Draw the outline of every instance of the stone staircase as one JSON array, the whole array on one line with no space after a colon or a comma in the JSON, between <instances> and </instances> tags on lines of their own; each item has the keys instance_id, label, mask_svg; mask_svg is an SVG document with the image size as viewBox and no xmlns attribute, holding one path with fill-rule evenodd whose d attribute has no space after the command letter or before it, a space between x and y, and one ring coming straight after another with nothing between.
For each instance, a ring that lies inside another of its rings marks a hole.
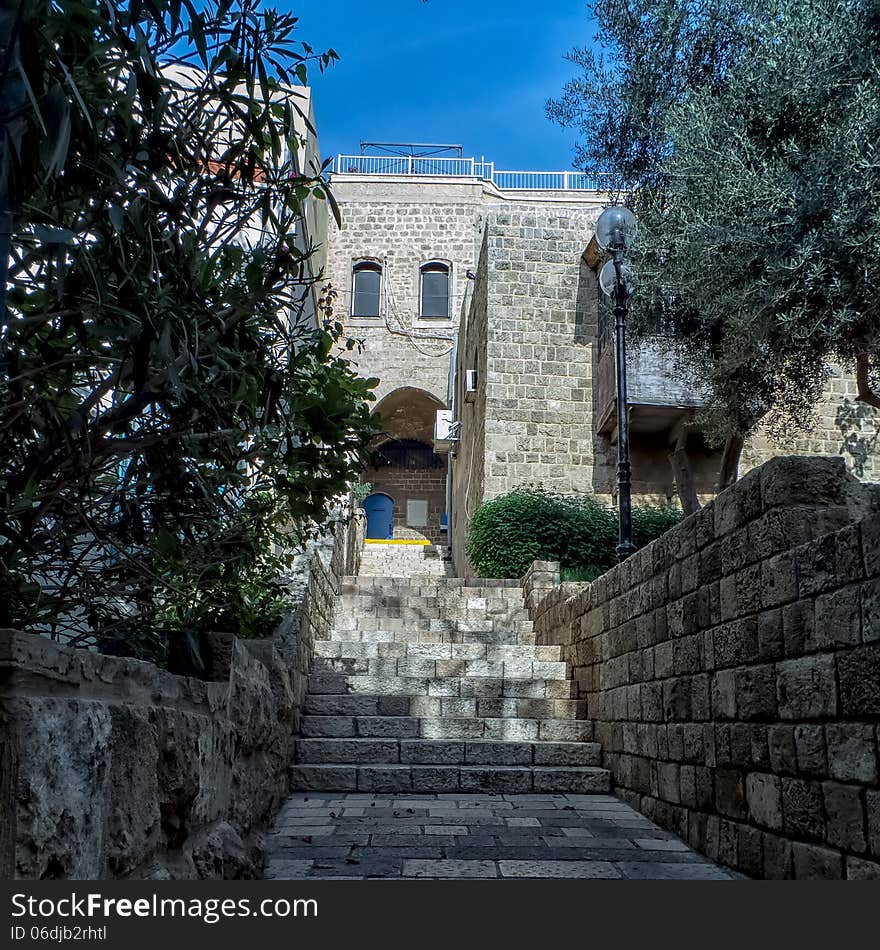
<instances>
[{"instance_id":1,"label":"stone staircase","mask_svg":"<svg viewBox=\"0 0 880 950\"><path fill-rule=\"evenodd\" d=\"M519 585L511 581L466 580L450 576L450 567L431 546L367 544L358 576L346 578L337 597L332 638L316 642L301 733L292 778L297 789L376 792L420 792L575 793L608 792L611 774L599 767L602 748L592 740L592 723L586 722L558 646L537 646Z\"/></svg>"}]
</instances>

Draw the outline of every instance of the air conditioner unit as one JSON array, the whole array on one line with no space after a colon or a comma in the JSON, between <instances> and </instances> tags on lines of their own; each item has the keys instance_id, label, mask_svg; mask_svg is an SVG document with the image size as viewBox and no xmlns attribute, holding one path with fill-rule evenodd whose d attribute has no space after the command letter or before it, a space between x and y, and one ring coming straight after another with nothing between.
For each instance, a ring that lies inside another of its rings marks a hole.
<instances>
[{"instance_id":1,"label":"air conditioner unit","mask_svg":"<svg viewBox=\"0 0 880 950\"><path fill-rule=\"evenodd\" d=\"M460 423L453 421L453 410L438 410L436 414L434 434L434 451L438 454L448 453L458 441L459 435Z\"/></svg>"},{"instance_id":2,"label":"air conditioner unit","mask_svg":"<svg viewBox=\"0 0 880 950\"><path fill-rule=\"evenodd\" d=\"M465 378L464 399L468 402L472 402L476 399L477 385L477 370L467 370L465 373Z\"/></svg>"}]
</instances>

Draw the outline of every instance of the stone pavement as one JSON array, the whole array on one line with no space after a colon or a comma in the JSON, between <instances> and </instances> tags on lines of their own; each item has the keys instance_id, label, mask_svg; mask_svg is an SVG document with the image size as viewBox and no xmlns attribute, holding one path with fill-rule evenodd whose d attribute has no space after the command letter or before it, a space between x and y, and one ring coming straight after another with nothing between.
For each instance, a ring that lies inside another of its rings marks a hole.
<instances>
[{"instance_id":1,"label":"stone pavement","mask_svg":"<svg viewBox=\"0 0 880 950\"><path fill-rule=\"evenodd\" d=\"M493 795L489 794L385 794L302 792L292 795L278 815L269 843L270 861L266 877L272 879L507 878L734 879L737 875L719 868L613 796L596 794Z\"/></svg>"}]
</instances>

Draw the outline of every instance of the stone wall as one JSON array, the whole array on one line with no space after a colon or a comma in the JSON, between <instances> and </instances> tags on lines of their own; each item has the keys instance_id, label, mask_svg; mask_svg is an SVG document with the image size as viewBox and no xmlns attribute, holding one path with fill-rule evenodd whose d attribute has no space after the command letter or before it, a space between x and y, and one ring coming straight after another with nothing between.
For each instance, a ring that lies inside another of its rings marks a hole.
<instances>
[{"instance_id":1,"label":"stone wall","mask_svg":"<svg viewBox=\"0 0 880 950\"><path fill-rule=\"evenodd\" d=\"M441 518L446 510L446 469L409 469L398 466L384 466L377 470L368 469L366 475L374 492L382 492L389 495L394 501L393 518L395 538L424 537L436 544L447 544L447 532L441 529ZM407 504L408 500L424 500L428 502L427 526L422 527L410 527L407 522Z\"/></svg>"},{"instance_id":2,"label":"stone wall","mask_svg":"<svg viewBox=\"0 0 880 950\"><path fill-rule=\"evenodd\" d=\"M348 539L358 540L358 517L349 528L341 524L331 551L312 557L307 588L300 611L286 620L271 640L227 640L221 681L206 681L173 675L146 662L73 649L37 635L0 630L0 871L5 878L44 879L163 878L250 878L260 876L266 857L264 831L288 793L293 734L298 730L314 639L329 637L337 579L357 558Z\"/></svg>"},{"instance_id":3,"label":"stone wall","mask_svg":"<svg viewBox=\"0 0 880 950\"><path fill-rule=\"evenodd\" d=\"M469 521L479 503L519 486L535 482L559 491L591 491L611 463L602 438L595 433L593 384L596 329L596 280L581 258L600 206L582 201L579 206L488 206L484 213L482 243L473 295L460 335L456 373L458 419L462 421L460 450L453 466L453 551L457 572L470 576L473 572L464 553ZM464 401L462 389L465 370L477 370L477 398L471 403Z\"/></svg>"},{"instance_id":4,"label":"stone wall","mask_svg":"<svg viewBox=\"0 0 880 950\"><path fill-rule=\"evenodd\" d=\"M425 391L445 405L453 334L459 332L455 386L461 397L464 371L477 369L477 399L455 401L462 441L454 463L450 539L458 572L473 574L464 552L469 521L480 502L523 484L538 483L562 492L589 492L608 504L616 501L616 449L607 413L614 395L612 350L598 351L598 279L584 258L604 196L585 192L505 193L475 180L340 174L333 177L333 189L342 210L342 227L331 225L326 275L339 292L338 312L350 333L363 340L363 350L349 353L362 375L379 377L379 399L407 386ZM853 376L835 367L808 431L779 434L766 425L746 442L742 472L782 453L840 454L854 475L880 481L880 412L856 402ZM688 387L673 379L668 360L649 346L639 366L631 365L630 384L635 403L641 386L654 390L646 405L633 410L631 441L634 498L642 502L678 501L668 454L669 429L678 408L691 405ZM373 319L349 318L352 263L367 258L383 262L388 299L387 316ZM450 262L452 278L450 319L426 320L419 317L419 264L436 259ZM703 501L714 496L721 455L694 433L688 443L695 486ZM439 333L444 340L408 339L404 327L415 334ZM476 282L465 278L469 268L477 273ZM668 406L661 420L656 402Z\"/></svg>"},{"instance_id":5,"label":"stone wall","mask_svg":"<svg viewBox=\"0 0 880 950\"><path fill-rule=\"evenodd\" d=\"M349 181L337 176L332 186L342 214L342 228L331 225L326 275L338 292L337 313L351 335L363 340L363 352L349 354L362 375L379 377L378 399L401 387L410 386L424 390L446 404L452 331L457 324L464 296L468 292L466 270L474 266L478 211L482 196L481 185L434 182L425 186L413 181L391 182ZM354 263L368 257L384 264L383 288L386 293L388 319L351 318L351 271ZM443 260L451 265L450 319L419 318L419 266L430 260ZM450 342L424 339L413 342L402 332L392 332L389 326L398 331L404 326L420 334L436 333L450 337Z\"/></svg>"},{"instance_id":6,"label":"stone wall","mask_svg":"<svg viewBox=\"0 0 880 950\"><path fill-rule=\"evenodd\" d=\"M459 574L468 574L469 566L465 546L470 519L483 498L485 474L485 431L487 388L488 276L487 236L485 232L467 315L460 332L456 356L454 406L456 418L461 422L460 440L452 456L451 470L452 486L452 500L449 531L454 563ZM476 391L471 398L466 398L465 388L466 370L474 370L476 374Z\"/></svg>"},{"instance_id":7,"label":"stone wall","mask_svg":"<svg viewBox=\"0 0 880 950\"><path fill-rule=\"evenodd\" d=\"M357 507L353 495L349 503L352 515L348 522L344 549L334 561L331 566L333 576L337 578L345 576L349 577L358 575L360 571L360 566L366 533L366 515L363 508Z\"/></svg>"},{"instance_id":8,"label":"stone wall","mask_svg":"<svg viewBox=\"0 0 880 950\"><path fill-rule=\"evenodd\" d=\"M651 818L715 859L758 878L880 877L880 782L877 775L880 720L880 500L877 486L862 485L846 474L843 459L783 457L766 463L673 530L591 584L563 584L543 596L554 565L538 565L527 579L539 643L560 643L621 795Z\"/></svg>"},{"instance_id":9,"label":"stone wall","mask_svg":"<svg viewBox=\"0 0 880 950\"><path fill-rule=\"evenodd\" d=\"M147 663L75 650L35 635L5 630L0 635L3 690L0 700L0 725L11 741L8 751L16 778L12 806L3 816L14 828L14 877L27 879L176 878L257 877L266 854L261 832L287 793L286 771L290 756L294 700L287 674L277 655L257 659L243 642L234 643L228 682L206 682L172 675Z\"/></svg>"},{"instance_id":10,"label":"stone wall","mask_svg":"<svg viewBox=\"0 0 880 950\"><path fill-rule=\"evenodd\" d=\"M599 206L579 208L498 210L487 213L488 303L485 465L485 497L491 498L524 484L538 482L558 491L591 491L607 461L594 428L595 308L597 289L595 278L581 256L599 211Z\"/></svg>"},{"instance_id":11,"label":"stone wall","mask_svg":"<svg viewBox=\"0 0 880 950\"><path fill-rule=\"evenodd\" d=\"M816 405L811 422L806 430L781 433L763 425L749 440L744 448L741 467L743 473L779 454L795 454L838 455L844 459L848 470L858 477L871 482L880 482L880 411L858 401L856 384L853 374L838 366L831 366L823 396Z\"/></svg>"}]
</instances>

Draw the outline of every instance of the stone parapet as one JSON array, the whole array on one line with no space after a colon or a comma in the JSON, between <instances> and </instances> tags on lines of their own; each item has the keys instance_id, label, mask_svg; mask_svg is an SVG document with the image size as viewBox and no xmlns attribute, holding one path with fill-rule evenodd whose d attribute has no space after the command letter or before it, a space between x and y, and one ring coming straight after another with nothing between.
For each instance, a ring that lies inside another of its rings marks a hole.
<instances>
[{"instance_id":1,"label":"stone parapet","mask_svg":"<svg viewBox=\"0 0 880 950\"><path fill-rule=\"evenodd\" d=\"M880 780L878 776L878 729L880 725L880 524L876 486L863 486L847 476L842 459L782 457L754 470L705 508L591 584L554 587L531 611L538 644L560 644L605 755L621 796L713 858L750 875L762 877L880 877Z\"/></svg>"},{"instance_id":2,"label":"stone parapet","mask_svg":"<svg viewBox=\"0 0 880 950\"><path fill-rule=\"evenodd\" d=\"M3 815L15 831L7 845L7 862L16 878L41 879L256 877L266 857L262 831L287 793L286 765L291 746L293 702L289 675L276 652L257 661L244 641L233 642L228 680L211 682L173 675L146 662L77 650L35 635L8 630L0 632L0 722L8 743L4 768L16 776Z\"/></svg>"},{"instance_id":3,"label":"stone parapet","mask_svg":"<svg viewBox=\"0 0 880 950\"><path fill-rule=\"evenodd\" d=\"M12 630L0 631L0 872L6 879L209 878L259 878L266 859L265 830L287 795L294 734L298 732L315 641L329 637L336 593L347 564L357 560L358 518L338 526L328 559L316 547L311 554L302 609L285 620L270 640L243 640L227 635L212 636L214 682L175 675L147 662L74 649L40 636Z\"/></svg>"},{"instance_id":4,"label":"stone parapet","mask_svg":"<svg viewBox=\"0 0 880 950\"><path fill-rule=\"evenodd\" d=\"M558 587L560 580L560 566L558 562L544 561L533 561L521 580L523 594L527 607L531 610L536 610L554 588Z\"/></svg>"}]
</instances>

